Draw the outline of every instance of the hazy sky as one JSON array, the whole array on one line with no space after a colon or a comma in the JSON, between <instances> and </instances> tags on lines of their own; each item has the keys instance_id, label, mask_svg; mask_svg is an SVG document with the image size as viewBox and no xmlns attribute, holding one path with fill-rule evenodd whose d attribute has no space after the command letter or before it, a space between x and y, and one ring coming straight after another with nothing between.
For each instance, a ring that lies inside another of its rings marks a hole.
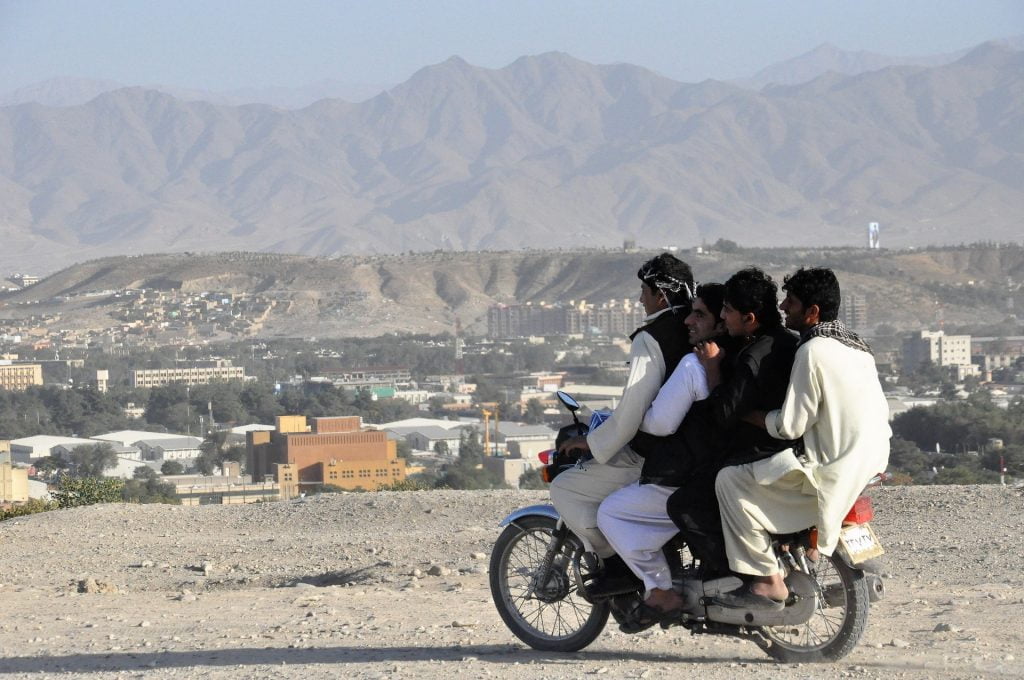
<instances>
[{"instance_id":1,"label":"hazy sky","mask_svg":"<svg viewBox=\"0 0 1024 680\"><path fill-rule=\"evenodd\" d=\"M0 93L56 76L100 78L127 84L162 85L224 91L243 87L298 86L329 78L351 83L398 84L421 67L457 54L474 65L498 68L523 55L557 50L594 63L630 62L682 81L749 76L761 68L829 41L842 49L911 56L953 51L991 39L1024 34L1024 0L843 0L685 1L525 0L497 2L482 0L145 0L0 0Z\"/></svg>"}]
</instances>

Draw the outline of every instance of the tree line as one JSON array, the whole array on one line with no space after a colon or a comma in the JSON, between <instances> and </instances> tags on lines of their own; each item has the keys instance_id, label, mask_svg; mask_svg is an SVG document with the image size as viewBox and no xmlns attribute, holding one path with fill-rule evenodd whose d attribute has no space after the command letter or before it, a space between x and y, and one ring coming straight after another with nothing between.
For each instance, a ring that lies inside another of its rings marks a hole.
<instances>
[{"instance_id":1,"label":"tree line","mask_svg":"<svg viewBox=\"0 0 1024 680\"><path fill-rule=\"evenodd\" d=\"M981 483L999 483L1001 466L1005 467L1007 475L1017 478L1024 477L1024 399L1017 398L1005 409L994 404L987 392L978 391L965 400L947 401L924 407L917 407L896 416L892 424L894 434L889 464L896 474L896 480L906 483L964 484Z\"/></svg>"}]
</instances>

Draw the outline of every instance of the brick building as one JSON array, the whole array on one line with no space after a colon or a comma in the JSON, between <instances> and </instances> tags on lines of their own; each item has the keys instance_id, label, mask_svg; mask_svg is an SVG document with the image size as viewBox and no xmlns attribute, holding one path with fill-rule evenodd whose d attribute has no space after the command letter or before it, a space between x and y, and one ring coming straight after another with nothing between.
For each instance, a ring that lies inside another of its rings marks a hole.
<instances>
[{"instance_id":1,"label":"brick building","mask_svg":"<svg viewBox=\"0 0 1024 680\"><path fill-rule=\"evenodd\" d=\"M249 467L254 482L275 480L280 486L282 498L294 497L300 493L312 491L325 484L353 490L358 489L371 490L406 478L406 462L397 457L395 442L389 440L385 431L363 430L359 416L312 418L309 426L304 416L278 416L274 430L248 432L246 436Z\"/></svg>"}]
</instances>

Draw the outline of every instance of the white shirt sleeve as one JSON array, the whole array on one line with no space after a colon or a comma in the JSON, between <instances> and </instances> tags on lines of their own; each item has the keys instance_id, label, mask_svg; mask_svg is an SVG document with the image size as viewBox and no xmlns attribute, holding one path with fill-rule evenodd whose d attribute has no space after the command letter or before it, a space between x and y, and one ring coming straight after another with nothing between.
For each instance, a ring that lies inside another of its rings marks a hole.
<instances>
[{"instance_id":1,"label":"white shirt sleeve","mask_svg":"<svg viewBox=\"0 0 1024 680\"><path fill-rule=\"evenodd\" d=\"M596 461L600 463L606 463L635 436L646 412L662 384L665 374L665 363L659 344L649 333L641 331L634 338L631 349L630 373L620 401L609 418L597 428L587 435L588 445Z\"/></svg>"},{"instance_id":2,"label":"white shirt sleeve","mask_svg":"<svg viewBox=\"0 0 1024 680\"><path fill-rule=\"evenodd\" d=\"M644 417L640 429L655 436L666 436L674 433L694 402L707 398L709 393L705 370L693 353L687 353L680 362L667 381L661 388Z\"/></svg>"}]
</instances>

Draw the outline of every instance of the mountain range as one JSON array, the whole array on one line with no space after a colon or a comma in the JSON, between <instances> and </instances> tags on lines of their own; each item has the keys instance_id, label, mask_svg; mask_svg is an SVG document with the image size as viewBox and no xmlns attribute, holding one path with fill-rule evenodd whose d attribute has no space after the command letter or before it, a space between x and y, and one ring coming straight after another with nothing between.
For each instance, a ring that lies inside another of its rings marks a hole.
<instances>
[{"instance_id":1,"label":"mountain range","mask_svg":"<svg viewBox=\"0 0 1024 680\"><path fill-rule=\"evenodd\" d=\"M808 52L763 68L751 77L732 80L733 84L758 90L771 85L798 85L812 80L828 72L852 76L894 66L916 66L933 67L952 63L962 58L972 50L968 49L957 50L953 52L921 56L895 56L863 51L844 50L829 43L823 43ZM1013 50L1024 50L1024 36L1014 36L992 42Z\"/></svg>"},{"instance_id":2,"label":"mountain range","mask_svg":"<svg viewBox=\"0 0 1024 680\"><path fill-rule=\"evenodd\" d=\"M795 85L805 83L828 72L853 75L898 65L939 66L958 60L971 50L965 49L947 53L919 56L893 56L864 51L844 50L829 43L824 43L807 52L765 67L750 77L734 79L728 82L742 87L759 90L768 85ZM325 79L299 86L251 87L225 91L216 91L155 84L144 85L145 89L153 89L186 101L200 101L228 105L265 104L286 109L303 108L323 99L340 99L352 102L362 102L389 88L394 84L341 81L337 79ZM32 102L55 107L82 105L103 93L127 87L124 83L101 79L64 76L53 78L0 93L0 107ZM993 42L1015 50L1024 49L1024 35L1004 38Z\"/></svg>"},{"instance_id":3,"label":"mountain range","mask_svg":"<svg viewBox=\"0 0 1024 680\"><path fill-rule=\"evenodd\" d=\"M881 222L883 246L1019 240L1024 202L1024 52L990 42L941 67L900 66L849 76L829 72L805 84L769 86L758 92L714 80L685 85L631 65L596 66L557 52L522 58L501 69L482 69L457 58L420 70L406 82L359 104L327 99L293 112L264 105L233 106L183 100L143 87L104 93L79 106L55 108L29 103L0 107L0 268L46 271L96 256L168 251L255 250L322 255L443 250L489 250L637 244L690 246L723 238L747 245L858 245L865 242L868 221Z\"/></svg>"}]
</instances>

